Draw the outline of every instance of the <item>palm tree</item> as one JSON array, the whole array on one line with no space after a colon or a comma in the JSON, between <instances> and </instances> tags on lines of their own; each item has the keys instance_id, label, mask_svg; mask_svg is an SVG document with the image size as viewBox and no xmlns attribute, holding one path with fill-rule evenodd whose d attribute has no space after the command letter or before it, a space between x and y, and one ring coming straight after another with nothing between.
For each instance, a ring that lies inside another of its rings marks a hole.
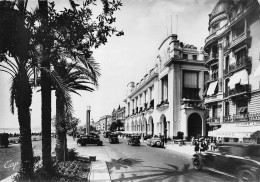
<instances>
[{"instance_id":1,"label":"palm tree","mask_svg":"<svg viewBox=\"0 0 260 182\"><path fill-rule=\"evenodd\" d=\"M91 92L95 90L87 85L92 84L97 86L98 82L97 79L100 75L99 70L97 64L92 58L87 60L81 60L81 63L69 63L64 59L54 65L55 70L63 80L65 84L68 89L68 93L74 93L80 95L77 91L78 90L90 91ZM67 104L62 97L63 93L59 93L62 91L56 89L56 124L55 122L57 136L56 143L56 157L59 162L67 158L67 154L66 121L67 118L70 118L72 110L72 108L67 106ZM91 66L91 69L85 67L82 62L86 63L87 65Z\"/></svg>"},{"instance_id":2,"label":"palm tree","mask_svg":"<svg viewBox=\"0 0 260 182\"><path fill-rule=\"evenodd\" d=\"M29 37L30 33L25 26L24 7L22 3L18 4L19 10L14 10L14 4L7 1L0 3L0 43L1 41L0 51L1 55L0 59L0 71L3 71L11 76L10 96L10 100L11 112L14 113L14 106L18 107L17 108L18 116L18 120L20 128L20 136L21 158L21 167L20 172L21 176L25 179L29 179L32 175L33 169L33 155L31 139L31 126L30 109L32 97L32 91L29 79L32 74L32 63L28 56L29 44ZM8 57L11 56L12 58Z\"/></svg>"}]
</instances>

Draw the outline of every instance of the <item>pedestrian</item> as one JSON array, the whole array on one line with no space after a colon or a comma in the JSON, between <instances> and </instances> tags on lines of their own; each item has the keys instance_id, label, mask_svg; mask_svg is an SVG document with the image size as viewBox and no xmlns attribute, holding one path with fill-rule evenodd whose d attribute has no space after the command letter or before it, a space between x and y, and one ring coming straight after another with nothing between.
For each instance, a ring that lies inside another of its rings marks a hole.
<instances>
[{"instance_id":1,"label":"pedestrian","mask_svg":"<svg viewBox=\"0 0 260 182\"><path fill-rule=\"evenodd\" d=\"M192 135L191 140L191 146L194 146L194 137Z\"/></svg>"},{"instance_id":2,"label":"pedestrian","mask_svg":"<svg viewBox=\"0 0 260 182\"><path fill-rule=\"evenodd\" d=\"M196 153L198 152L200 148L199 147L199 143L198 139L195 139L194 146L196 147L194 149Z\"/></svg>"},{"instance_id":3,"label":"pedestrian","mask_svg":"<svg viewBox=\"0 0 260 182\"><path fill-rule=\"evenodd\" d=\"M200 152L203 152L208 150L208 146L206 140L202 140L200 150Z\"/></svg>"}]
</instances>

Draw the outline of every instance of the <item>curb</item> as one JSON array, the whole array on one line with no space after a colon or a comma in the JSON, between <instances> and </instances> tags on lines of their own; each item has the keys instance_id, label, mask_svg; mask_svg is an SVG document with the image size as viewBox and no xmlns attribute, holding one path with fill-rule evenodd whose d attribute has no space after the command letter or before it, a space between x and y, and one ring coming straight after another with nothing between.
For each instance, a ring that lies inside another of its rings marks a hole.
<instances>
[{"instance_id":1,"label":"curb","mask_svg":"<svg viewBox=\"0 0 260 182\"><path fill-rule=\"evenodd\" d=\"M111 182L110 176L108 170L107 166L105 161L96 161L91 163L91 166L88 178L88 182Z\"/></svg>"}]
</instances>

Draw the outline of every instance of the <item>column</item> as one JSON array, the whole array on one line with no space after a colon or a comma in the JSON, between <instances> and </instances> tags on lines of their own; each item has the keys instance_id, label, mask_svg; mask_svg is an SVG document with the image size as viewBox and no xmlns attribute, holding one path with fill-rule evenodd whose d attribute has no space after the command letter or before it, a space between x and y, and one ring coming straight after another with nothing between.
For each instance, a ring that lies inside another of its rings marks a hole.
<instances>
[{"instance_id":1,"label":"column","mask_svg":"<svg viewBox=\"0 0 260 182\"><path fill-rule=\"evenodd\" d=\"M91 107L89 106L87 106L86 117L86 134L90 134L90 113Z\"/></svg>"},{"instance_id":2,"label":"column","mask_svg":"<svg viewBox=\"0 0 260 182\"><path fill-rule=\"evenodd\" d=\"M219 93L222 92L222 87L223 71L223 64L224 62L223 49L222 43L219 43L218 46L218 56L219 54L218 63L219 61L218 70L218 91Z\"/></svg>"}]
</instances>

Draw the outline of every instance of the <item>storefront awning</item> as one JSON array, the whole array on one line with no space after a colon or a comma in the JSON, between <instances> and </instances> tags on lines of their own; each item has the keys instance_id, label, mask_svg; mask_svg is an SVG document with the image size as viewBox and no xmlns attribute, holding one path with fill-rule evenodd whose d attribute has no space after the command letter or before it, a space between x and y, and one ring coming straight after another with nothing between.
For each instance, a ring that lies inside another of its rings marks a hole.
<instances>
[{"instance_id":1,"label":"storefront awning","mask_svg":"<svg viewBox=\"0 0 260 182\"><path fill-rule=\"evenodd\" d=\"M222 127L216 130L208 132L208 136L217 137L235 138L250 138L251 134L259 130L260 132L260 126L222 126Z\"/></svg>"},{"instance_id":2,"label":"storefront awning","mask_svg":"<svg viewBox=\"0 0 260 182\"><path fill-rule=\"evenodd\" d=\"M248 84L248 74L246 70L244 69L242 70L241 70L237 72L232 76L231 77L229 82L228 85L230 88L231 89L235 88L235 85L239 83L242 85L244 85Z\"/></svg>"},{"instance_id":3,"label":"storefront awning","mask_svg":"<svg viewBox=\"0 0 260 182\"><path fill-rule=\"evenodd\" d=\"M207 95L209 96L214 94L216 87L218 82L217 81L210 83L210 84L208 88Z\"/></svg>"}]
</instances>

